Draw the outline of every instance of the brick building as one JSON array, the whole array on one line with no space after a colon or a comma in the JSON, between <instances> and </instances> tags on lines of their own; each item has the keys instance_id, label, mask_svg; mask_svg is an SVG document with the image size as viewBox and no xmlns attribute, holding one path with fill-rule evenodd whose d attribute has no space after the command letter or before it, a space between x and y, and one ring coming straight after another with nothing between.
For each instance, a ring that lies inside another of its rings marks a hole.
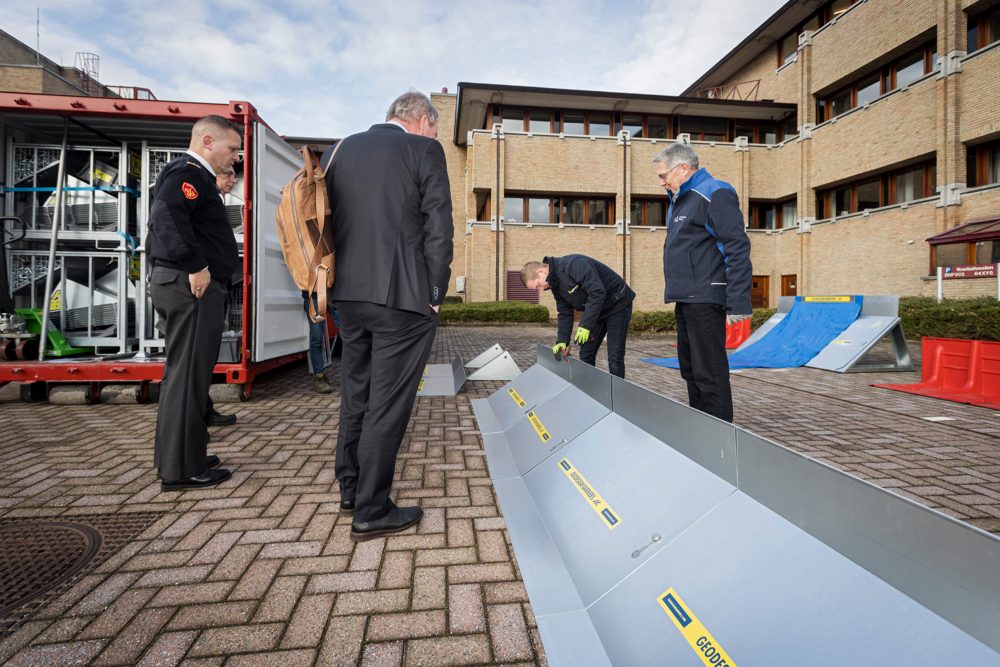
<instances>
[{"instance_id":1,"label":"brick building","mask_svg":"<svg viewBox=\"0 0 1000 667\"><path fill-rule=\"evenodd\" d=\"M44 56L6 32L0 29L0 90L16 92L113 97L119 96L118 92L100 83L96 78L96 55L77 53L75 66L63 66Z\"/></svg>"},{"instance_id":2,"label":"brick building","mask_svg":"<svg viewBox=\"0 0 1000 667\"><path fill-rule=\"evenodd\" d=\"M1000 261L1000 214L1000 19L1000 4L994 0L913 0L903 3L877 0L790 1L677 97L460 83L457 95L432 95L442 117L441 136L448 159L455 210L455 275L470 301L533 297L521 291L516 273L525 261L574 252L592 255L624 274L638 293L637 309L662 308L662 256L667 198L654 177L651 158L671 141L690 141L709 171L737 188L752 243L755 306L774 306L782 294L876 293L933 294L935 265L991 264ZM997 293L994 278L948 281L947 297ZM947 232L949 236L929 245L928 238ZM541 302L555 309L550 296Z\"/></svg>"}]
</instances>

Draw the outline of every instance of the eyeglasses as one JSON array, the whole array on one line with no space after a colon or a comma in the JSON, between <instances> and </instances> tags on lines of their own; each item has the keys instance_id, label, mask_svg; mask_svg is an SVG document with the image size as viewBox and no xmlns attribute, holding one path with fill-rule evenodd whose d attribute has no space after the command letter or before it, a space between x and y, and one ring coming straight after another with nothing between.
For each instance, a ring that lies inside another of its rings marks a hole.
<instances>
[{"instance_id":1,"label":"eyeglasses","mask_svg":"<svg viewBox=\"0 0 1000 667\"><path fill-rule=\"evenodd\" d=\"M658 174L659 181L666 181L671 172L672 172L676 169L685 163L679 163L669 170L662 174Z\"/></svg>"}]
</instances>

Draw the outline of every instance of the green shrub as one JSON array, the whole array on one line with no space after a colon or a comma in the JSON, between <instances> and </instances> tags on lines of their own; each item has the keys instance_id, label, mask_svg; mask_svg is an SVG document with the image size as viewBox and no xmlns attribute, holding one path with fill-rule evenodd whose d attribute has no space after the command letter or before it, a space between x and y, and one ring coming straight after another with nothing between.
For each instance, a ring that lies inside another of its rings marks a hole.
<instances>
[{"instance_id":1,"label":"green shrub","mask_svg":"<svg viewBox=\"0 0 1000 667\"><path fill-rule=\"evenodd\" d=\"M635 311L632 315L629 328L630 333L651 333L676 332L676 319L673 311Z\"/></svg>"},{"instance_id":2,"label":"green shrub","mask_svg":"<svg viewBox=\"0 0 1000 667\"><path fill-rule=\"evenodd\" d=\"M661 333L676 332L676 320L673 310L669 311L637 311L633 313L630 325L630 333ZM756 329L775 313L775 309L754 309L751 325L752 330Z\"/></svg>"},{"instance_id":3,"label":"green shrub","mask_svg":"<svg viewBox=\"0 0 1000 667\"><path fill-rule=\"evenodd\" d=\"M935 298L921 297L902 297L900 301L900 315L904 332L909 339L918 339L925 336L996 341L1000 341L1000 302L990 297L985 297L970 299L947 299L938 304Z\"/></svg>"},{"instance_id":4,"label":"green shrub","mask_svg":"<svg viewBox=\"0 0 1000 667\"><path fill-rule=\"evenodd\" d=\"M547 323L549 319L548 309L540 305L517 301L503 301L499 302L475 302L455 304L447 303L443 304L440 313L440 322L445 323L466 323L470 322L491 323Z\"/></svg>"}]
</instances>

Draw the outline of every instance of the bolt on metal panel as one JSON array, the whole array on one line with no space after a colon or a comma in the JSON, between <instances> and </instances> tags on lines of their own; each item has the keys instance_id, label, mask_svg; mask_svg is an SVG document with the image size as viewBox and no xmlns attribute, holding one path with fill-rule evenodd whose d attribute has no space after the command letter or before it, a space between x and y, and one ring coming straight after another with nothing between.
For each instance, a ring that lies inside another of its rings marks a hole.
<instances>
[{"instance_id":1,"label":"bolt on metal panel","mask_svg":"<svg viewBox=\"0 0 1000 667\"><path fill-rule=\"evenodd\" d=\"M595 401L575 386L569 386L550 399L540 404L503 433L520 475L523 475L562 448L609 413L608 409Z\"/></svg>"},{"instance_id":2,"label":"bolt on metal panel","mask_svg":"<svg viewBox=\"0 0 1000 667\"><path fill-rule=\"evenodd\" d=\"M470 381L509 381L514 379L520 375L521 371L509 353L503 351L501 354L480 367L474 370L465 378Z\"/></svg>"},{"instance_id":3,"label":"bolt on metal panel","mask_svg":"<svg viewBox=\"0 0 1000 667\"><path fill-rule=\"evenodd\" d=\"M735 487L618 415L611 413L551 457L524 475L524 481L585 605L589 605L691 526L716 505L736 491ZM519 563L524 571L532 566L519 554Z\"/></svg>"},{"instance_id":4,"label":"bolt on metal panel","mask_svg":"<svg viewBox=\"0 0 1000 667\"><path fill-rule=\"evenodd\" d=\"M859 479L846 475L740 428L737 435L740 464L740 490L744 492L902 592L1000 652L1000 540L994 536Z\"/></svg>"},{"instance_id":5,"label":"bolt on metal panel","mask_svg":"<svg viewBox=\"0 0 1000 667\"><path fill-rule=\"evenodd\" d=\"M464 364L464 367L468 369L478 369L484 366L497 357L505 352L499 344L494 344L494 345Z\"/></svg>"},{"instance_id":6,"label":"bolt on metal panel","mask_svg":"<svg viewBox=\"0 0 1000 667\"><path fill-rule=\"evenodd\" d=\"M891 665L998 664L1000 655L811 536L740 491L729 497L587 610L610 659L616 665L676 664L783 665Z\"/></svg>"}]
</instances>

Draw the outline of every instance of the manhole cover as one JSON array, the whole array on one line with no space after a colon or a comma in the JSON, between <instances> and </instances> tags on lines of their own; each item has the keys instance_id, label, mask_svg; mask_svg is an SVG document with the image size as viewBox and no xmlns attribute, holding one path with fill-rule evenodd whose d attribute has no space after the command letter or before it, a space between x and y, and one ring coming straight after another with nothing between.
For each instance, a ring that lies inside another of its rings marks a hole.
<instances>
[{"instance_id":1,"label":"manhole cover","mask_svg":"<svg viewBox=\"0 0 1000 667\"><path fill-rule=\"evenodd\" d=\"M158 511L64 517L0 518L0 640L11 634L35 612L68 590L83 576L89 573L131 541L162 515Z\"/></svg>"},{"instance_id":2,"label":"manhole cover","mask_svg":"<svg viewBox=\"0 0 1000 667\"><path fill-rule=\"evenodd\" d=\"M37 598L79 572L99 551L102 541L101 534L87 525L52 521L2 525L0 529L0 575L0 617Z\"/></svg>"}]
</instances>

